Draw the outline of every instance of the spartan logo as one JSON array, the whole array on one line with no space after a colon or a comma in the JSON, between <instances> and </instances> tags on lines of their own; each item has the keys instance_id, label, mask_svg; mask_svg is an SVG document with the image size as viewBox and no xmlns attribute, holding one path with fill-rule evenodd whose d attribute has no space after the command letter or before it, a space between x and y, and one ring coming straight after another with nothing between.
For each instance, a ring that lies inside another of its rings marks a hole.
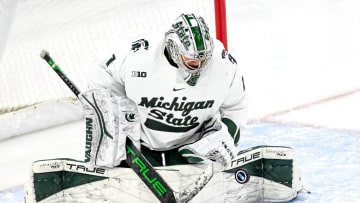
<instances>
[{"instance_id":1,"label":"spartan logo","mask_svg":"<svg viewBox=\"0 0 360 203\"><path fill-rule=\"evenodd\" d=\"M135 122L135 113L126 113L125 115L125 119L129 122Z\"/></svg>"},{"instance_id":2,"label":"spartan logo","mask_svg":"<svg viewBox=\"0 0 360 203\"><path fill-rule=\"evenodd\" d=\"M196 116L190 115L191 112L195 110L205 109L212 108L215 100L200 101L194 102L192 101L188 102L186 97L178 98L180 97L174 97L172 101L168 102L164 101L164 97L154 97L150 99L146 97L142 97L141 102L137 105L151 109L145 122L145 126L152 130L168 132L186 132L195 128L201 124L197 121L200 119ZM177 111L181 111L181 117L177 117L173 114Z\"/></svg>"},{"instance_id":3,"label":"spartan logo","mask_svg":"<svg viewBox=\"0 0 360 203\"><path fill-rule=\"evenodd\" d=\"M139 40L132 42L132 46L131 49L134 53L135 52L141 49L141 48L145 48L143 49L148 50L149 48L149 44L148 40L143 39L139 39Z\"/></svg>"}]
</instances>

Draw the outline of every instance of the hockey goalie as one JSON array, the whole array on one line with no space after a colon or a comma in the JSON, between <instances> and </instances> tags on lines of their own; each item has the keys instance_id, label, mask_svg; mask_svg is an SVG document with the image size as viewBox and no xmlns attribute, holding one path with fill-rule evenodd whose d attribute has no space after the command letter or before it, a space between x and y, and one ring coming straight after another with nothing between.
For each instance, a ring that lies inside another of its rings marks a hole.
<instances>
[{"instance_id":1,"label":"hockey goalie","mask_svg":"<svg viewBox=\"0 0 360 203\"><path fill-rule=\"evenodd\" d=\"M175 21L165 35L140 39L125 47L117 47L100 57L99 64L91 77L88 90L81 93L79 97L84 110L86 122L86 144L84 161L60 159L38 161L33 164L31 181L25 186L26 202L158 202L156 191L160 196L169 191L156 185L158 179L151 177L150 170L136 160L126 161L133 152L126 144L128 138L169 186L174 193L178 202L280 202L292 200L302 188L301 171L295 166L295 151L289 147L259 146L239 151L237 147L247 119L248 101L242 70L237 64L235 59L226 51L221 43L210 36L207 25L202 17L192 14L182 14ZM141 177L130 168L130 164L136 164L140 167ZM150 192L155 188L156 192Z\"/></svg>"}]
</instances>

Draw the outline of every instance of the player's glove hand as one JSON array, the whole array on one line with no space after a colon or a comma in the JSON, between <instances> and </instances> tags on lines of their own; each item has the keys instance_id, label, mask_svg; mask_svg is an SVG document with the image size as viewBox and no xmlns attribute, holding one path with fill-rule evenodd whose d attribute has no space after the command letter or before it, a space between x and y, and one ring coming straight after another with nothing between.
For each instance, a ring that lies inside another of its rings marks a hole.
<instances>
[{"instance_id":1,"label":"player's glove hand","mask_svg":"<svg viewBox=\"0 0 360 203\"><path fill-rule=\"evenodd\" d=\"M207 163L211 161L220 162L222 165L227 166L230 164L237 152L233 139L229 133L225 124L221 122L214 118L207 121L203 124L201 135L201 139L193 144L186 145L180 148L179 147L179 151L186 160L191 163Z\"/></svg>"},{"instance_id":2,"label":"player's glove hand","mask_svg":"<svg viewBox=\"0 0 360 203\"><path fill-rule=\"evenodd\" d=\"M126 159L125 147L126 137L129 137L134 143L136 147L140 148L140 124L138 120L138 115L136 107L136 104L126 97L114 95L111 90L103 89L97 90L89 90L80 94L79 98L83 107L86 120L86 130L85 161L91 166L114 167L120 164L120 162Z\"/></svg>"}]
</instances>

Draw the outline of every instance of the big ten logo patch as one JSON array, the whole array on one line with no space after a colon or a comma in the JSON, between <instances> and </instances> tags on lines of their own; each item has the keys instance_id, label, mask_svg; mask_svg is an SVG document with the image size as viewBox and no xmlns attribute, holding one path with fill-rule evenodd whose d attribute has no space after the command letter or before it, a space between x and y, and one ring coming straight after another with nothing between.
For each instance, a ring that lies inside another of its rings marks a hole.
<instances>
[{"instance_id":1,"label":"big ten logo patch","mask_svg":"<svg viewBox=\"0 0 360 203\"><path fill-rule=\"evenodd\" d=\"M143 71L132 71L131 73L131 77L139 77L143 78L147 77L147 73Z\"/></svg>"}]
</instances>

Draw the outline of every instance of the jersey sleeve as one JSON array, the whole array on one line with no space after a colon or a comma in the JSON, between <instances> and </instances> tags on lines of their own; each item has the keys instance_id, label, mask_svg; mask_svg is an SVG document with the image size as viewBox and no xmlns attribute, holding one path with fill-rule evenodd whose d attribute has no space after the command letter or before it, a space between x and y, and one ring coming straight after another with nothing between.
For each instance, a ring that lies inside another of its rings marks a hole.
<instances>
[{"instance_id":1,"label":"jersey sleeve","mask_svg":"<svg viewBox=\"0 0 360 203\"><path fill-rule=\"evenodd\" d=\"M244 78L239 68L235 66L236 62L234 63L235 69L232 81L230 82L229 92L221 106L220 111L222 116L222 120L226 125L230 134L234 139L234 143L237 144L239 143L241 130L244 129L246 123L248 119L248 97L245 88Z\"/></svg>"},{"instance_id":2,"label":"jersey sleeve","mask_svg":"<svg viewBox=\"0 0 360 203\"><path fill-rule=\"evenodd\" d=\"M97 61L97 65L90 74L88 82L88 89L109 89L117 95L120 96L126 96L124 80L125 68L124 63L128 54L130 50L123 49L119 51L112 51L108 50L98 55Z\"/></svg>"}]
</instances>

